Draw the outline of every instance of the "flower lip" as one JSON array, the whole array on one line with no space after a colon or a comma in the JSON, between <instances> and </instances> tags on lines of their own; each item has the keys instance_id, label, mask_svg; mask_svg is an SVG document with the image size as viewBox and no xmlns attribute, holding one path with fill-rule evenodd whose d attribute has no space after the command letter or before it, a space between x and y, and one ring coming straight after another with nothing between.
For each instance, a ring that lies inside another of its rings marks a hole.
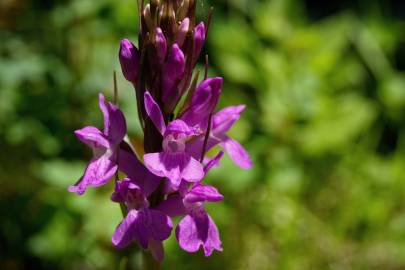
<instances>
[{"instance_id":1,"label":"flower lip","mask_svg":"<svg viewBox=\"0 0 405 270\"><path fill-rule=\"evenodd\" d=\"M185 144L186 136L182 134L169 134L167 137L166 135L163 141L163 147L164 151L169 152L184 152L185 150Z\"/></svg>"}]
</instances>

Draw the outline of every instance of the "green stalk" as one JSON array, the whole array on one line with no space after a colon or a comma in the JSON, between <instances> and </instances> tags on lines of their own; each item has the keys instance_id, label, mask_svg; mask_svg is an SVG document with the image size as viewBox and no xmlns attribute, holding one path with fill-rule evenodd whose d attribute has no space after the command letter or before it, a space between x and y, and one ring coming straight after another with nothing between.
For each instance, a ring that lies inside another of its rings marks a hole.
<instances>
[{"instance_id":1,"label":"green stalk","mask_svg":"<svg viewBox=\"0 0 405 270\"><path fill-rule=\"evenodd\" d=\"M142 270L159 270L160 268L160 263L154 259L151 253L147 250L143 250L142 255Z\"/></svg>"}]
</instances>

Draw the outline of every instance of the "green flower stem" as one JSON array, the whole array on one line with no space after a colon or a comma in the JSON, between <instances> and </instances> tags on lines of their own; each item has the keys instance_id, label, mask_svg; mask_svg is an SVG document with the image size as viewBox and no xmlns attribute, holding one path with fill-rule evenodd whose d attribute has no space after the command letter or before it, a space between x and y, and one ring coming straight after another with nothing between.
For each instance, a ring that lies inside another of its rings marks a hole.
<instances>
[{"instance_id":1,"label":"green flower stem","mask_svg":"<svg viewBox=\"0 0 405 270\"><path fill-rule=\"evenodd\" d=\"M159 270L160 268L160 263L154 259L151 253L147 250L143 250L142 259L142 270Z\"/></svg>"}]
</instances>

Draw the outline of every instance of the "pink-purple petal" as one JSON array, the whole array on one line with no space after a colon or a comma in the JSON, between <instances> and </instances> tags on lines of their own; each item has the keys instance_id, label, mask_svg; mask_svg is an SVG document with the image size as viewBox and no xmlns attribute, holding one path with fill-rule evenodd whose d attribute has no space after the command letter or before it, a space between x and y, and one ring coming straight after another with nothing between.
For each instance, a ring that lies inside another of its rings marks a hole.
<instances>
[{"instance_id":1,"label":"pink-purple petal","mask_svg":"<svg viewBox=\"0 0 405 270\"><path fill-rule=\"evenodd\" d=\"M143 208L138 211L133 209L129 211L127 215L121 223L117 227L112 238L112 241L114 245L120 248L124 247L134 240L137 240L141 246L145 249L148 247L148 242L150 239L154 239L158 241L166 240L170 235L172 228L172 223L170 218L161 212L156 210L145 208Z\"/></svg>"},{"instance_id":2,"label":"pink-purple petal","mask_svg":"<svg viewBox=\"0 0 405 270\"><path fill-rule=\"evenodd\" d=\"M144 155L144 162L146 167L153 173L158 176L163 177L167 177L171 182L174 187L178 187L182 179L191 182L199 181L203 178L204 174L202 165L196 160L187 154L183 152L172 153L168 152L162 152L160 153L150 153Z\"/></svg>"},{"instance_id":3,"label":"pink-purple petal","mask_svg":"<svg viewBox=\"0 0 405 270\"><path fill-rule=\"evenodd\" d=\"M189 109L185 112L182 118L187 124L191 126L200 125L200 128L206 129L209 114L213 112L218 102L222 87L223 79L219 77L209 78L201 82L196 89L193 95Z\"/></svg>"},{"instance_id":4,"label":"pink-purple petal","mask_svg":"<svg viewBox=\"0 0 405 270\"><path fill-rule=\"evenodd\" d=\"M100 92L99 97L99 105L104 117L104 134L107 139L114 145L116 145L120 143L124 137L126 133L126 123L125 118L122 112L114 105L110 102L106 103L104 96Z\"/></svg>"},{"instance_id":5,"label":"pink-purple petal","mask_svg":"<svg viewBox=\"0 0 405 270\"><path fill-rule=\"evenodd\" d=\"M109 114L109 120L110 120L108 129L109 131L107 135L109 139L112 144L117 145L121 142L126 134L127 127L126 126L126 121L124 116L122 112L114 105L110 102L108 102L107 106Z\"/></svg>"},{"instance_id":6,"label":"pink-purple petal","mask_svg":"<svg viewBox=\"0 0 405 270\"><path fill-rule=\"evenodd\" d=\"M236 106L232 106L226 107L221 110L215 114L214 115L212 121L212 132L216 137L220 137L224 135L240 117L240 113L245 109L245 105L238 105Z\"/></svg>"},{"instance_id":7,"label":"pink-purple petal","mask_svg":"<svg viewBox=\"0 0 405 270\"><path fill-rule=\"evenodd\" d=\"M198 251L199 248L201 244L202 244L200 239L199 239L197 227L195 223L193 218L189 215L186 215L180 222L177 226L176 229L176 237L178 240L179 244L181 248L188 252L194 252Z\"/></svg>"},{"instance_id":8,"label":"pink-purple petal","mask_svg":"<svg viewBox=\"0 0 405 270\"><path fill-rule=\"evenodd\" d=\"M145 196L149 196L159 186L161 179L155 175L150 172L140 161L134 154L122 149L121 148L118 154L118 158L119 170L123 172L135 183L140 187Z\"/></svg>"},{"instance_id":9,"label":"pink-purple petal","mask_svg":"<svg viewBox=\"0 0 405 270\"><path fill-rule=\"evenodd\" d=\"M192 203L208 201L209 202L216 202L221 200L224 198L222 194L220 194L218 190L214 187L210 185L195 184L187 194L184 199L187 203Z\"/></svg>"},{"instance_id":10,"label":"pink-purple petal","mask_svg":"<svg viewBox=\"0 0 405 270\"><path fill-rule=\"evenodd\" d=\"M206 175L211 169L215 167L219 167L220 163L220 160L224 154L224 151L221 150L215 157L210 159L208 158L204 159L204 163L206 164L204 167L204 171Z\"/></svg>"},{"instance_id":11,"label":"pink-purple petal","mask_svg":"<svg viewBox=\"0 0 405 270\"><path fill-rule=\"evenodd\" d=\"M221 251L223 251L222 244L220 238L218 229L215 223L209 215L207 213L208 219L208 236L203 246L205 256L210 256L214 250Z\"/></svg>"},{"instance_id":12,"label":"pink-purple petal","mask_svg":"<svg viewBox=\"0 0 405 270\"><path fill-rule=\"evenodd\" d=\"M186 160L183 168L182 175L183 179L189 182L196 182L201 180L204 176L204 172L203 167L201 163L195 159L191 157L187 158L186 159Z\"/></svg>"},{"instance_id":13,"label":"pink-purple petal","mask_svg":"<svg viewBox=\"0 0 405 270\"><path fill-rule=\"evenodd\" d=\"M110 121L109 116L109 111L106 104L104 95L101 93L100 92L98 96L99 98L99 106L101 111L102 111L104 123L104 133L106 136L109 132Z\"/></svg>"},{"instance_id":14,"label":"pink-purple petal","mask_svg":"<svg viewBox=\"0 0 405 270\"><path fill-rule=\"evenodd\" d=\"M205 256L210 256L214 250L222 251L221 243L218 230L215 224L209 215L204 212L199 215L188 215L183 218L178 225L176 229L176 237L178 241L181 248L188 252L197 252L201 245L203 247Z\"/></svg>"},{"instance_id":15,"label":"pink-purple petal","mask_svg":"<svg viewBox=\"0 0 405 270\"><path fill-rule=\"evenodd\" d=\"M225 136L221 142L221 146L226 150L230 158L240 167L244 169L250 169L252 166L252 162L247 152L240 143L226 136Z\"/></svg>"},{"instance_id":16,"label":"pink-purple petal","mask_svg":"<svg viewBox=\"0 0 405 270\"><path fill-rule=\"evenodd\" d=\"M97 187L103 185L110 180L115 173L117 171L118 167L115 163L111 161L109 155L103 155L98 158L94 158L90 160L86 169L83 176L79 180L77 183L69 187L68 189L70 192L74 192L81 196L85 192L87 187Z\"/></svg>"},{"instance_id":17,"label":"pink-purple petal","mask_svg":"<svg viewBox=\"0 0 405 270\"><path fill-rule=\"evenodd\" d=\"M206 135L200 135L187 142L186 147L186 152L192 156L194 158L199 160L201 156L204 144L205 136ZM207 151L213 147L221 142L220 139L217 138L210 135L208 139L207 144L205 150Z\"/></svg>"},{"instance_id":18,"label":"pink-purple petal","mask_svg":"<svg viewBox=\"0 0 405 270\"><path fill-rule=\"evenodd\" d=\"M119 248L123 248L127 246L131 242L136 239L137 232L136 231L136 227L135 223L138 217L138 211L134 210L130 210L126 216L117 227L112 237L112 242L115 246Z\"/></svg>"},{"instance_id":19,"label":"pink-purple petal","mask_svg":"<svg viewBox=\"0 0 405 270\"><path fill-rule=\"evenodd\" d=\"M155 209L160 211L171 217L179 216L181 215L185 215L186 213L186 209L184 206L182 197L178 195L174 195L169 197L158 205Z\"/></svg>"},{"instance_id":20,"label":"pink-purple petal","mask_svg":"<svg viewBox=\"0 0 405 270\"><path fill-rule=\"evenodd\" d=\"M162 113L159 106L153 98L150 93L146 91L144 95L145 110L157 129L162 135L165 131L166 127L163 117Z\"/></svg>"},{"instance_id":21,"label":"pink-purple petal","mask_svg":"<svg viewBox=\"0 0 405 270\"><path fill-rule=\"evenodd\" d=\"M90 147L94 149L99 148L103 148L105 149L110 147L110 143L109 142L102 132L96 128L92 126L87 126L83 128L78 130L74 132L77 138L84 143Z\"/></svg>"}]
</instances>

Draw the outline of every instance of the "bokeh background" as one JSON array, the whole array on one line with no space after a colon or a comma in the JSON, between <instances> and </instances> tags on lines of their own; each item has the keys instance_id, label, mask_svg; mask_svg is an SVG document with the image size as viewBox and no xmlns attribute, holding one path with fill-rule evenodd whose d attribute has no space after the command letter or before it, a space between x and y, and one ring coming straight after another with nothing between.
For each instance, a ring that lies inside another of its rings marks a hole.
<instances>
[{"instance_id":1,"label":"bokeh background","mask_svg":"<svg viewBox=\"0 0 405 270\"><path fill-rule=\"evenodd\" d=\"M244 171L234 166L227 157L222 160L222 167L211 172L207 181L216 185L225 196L224 202L207 207L221 229L224 251L205 259L202 253L188 254L179 248L173 235L166 243L165 269L251 269L255 270L280 269L405 269L405 1L226 0L214 1L199 0L200 19L205 19L210 4L215 7L214 18L205 50L210 55L210 74L224 76L225 82L220 107L244 102L249 107L231 133L246 146L254 161L253 170ZM129 133L134 140L141 140L133 91L121 75L117 55L119 40L127 36L136 42L138 22L135 0L0 0L0 269L116 269L125 251L116 252L109 240L121 217L119 206L109 201L112 183L96 190L91 188L82 198L67 192L67 187L78 179L91 152L74 137L72 132L86 124L102 125L102 117L97 105L97 92L112 96L112 71L118 70L120 103L129 123Z\"/></svg>"}]
</instances>

